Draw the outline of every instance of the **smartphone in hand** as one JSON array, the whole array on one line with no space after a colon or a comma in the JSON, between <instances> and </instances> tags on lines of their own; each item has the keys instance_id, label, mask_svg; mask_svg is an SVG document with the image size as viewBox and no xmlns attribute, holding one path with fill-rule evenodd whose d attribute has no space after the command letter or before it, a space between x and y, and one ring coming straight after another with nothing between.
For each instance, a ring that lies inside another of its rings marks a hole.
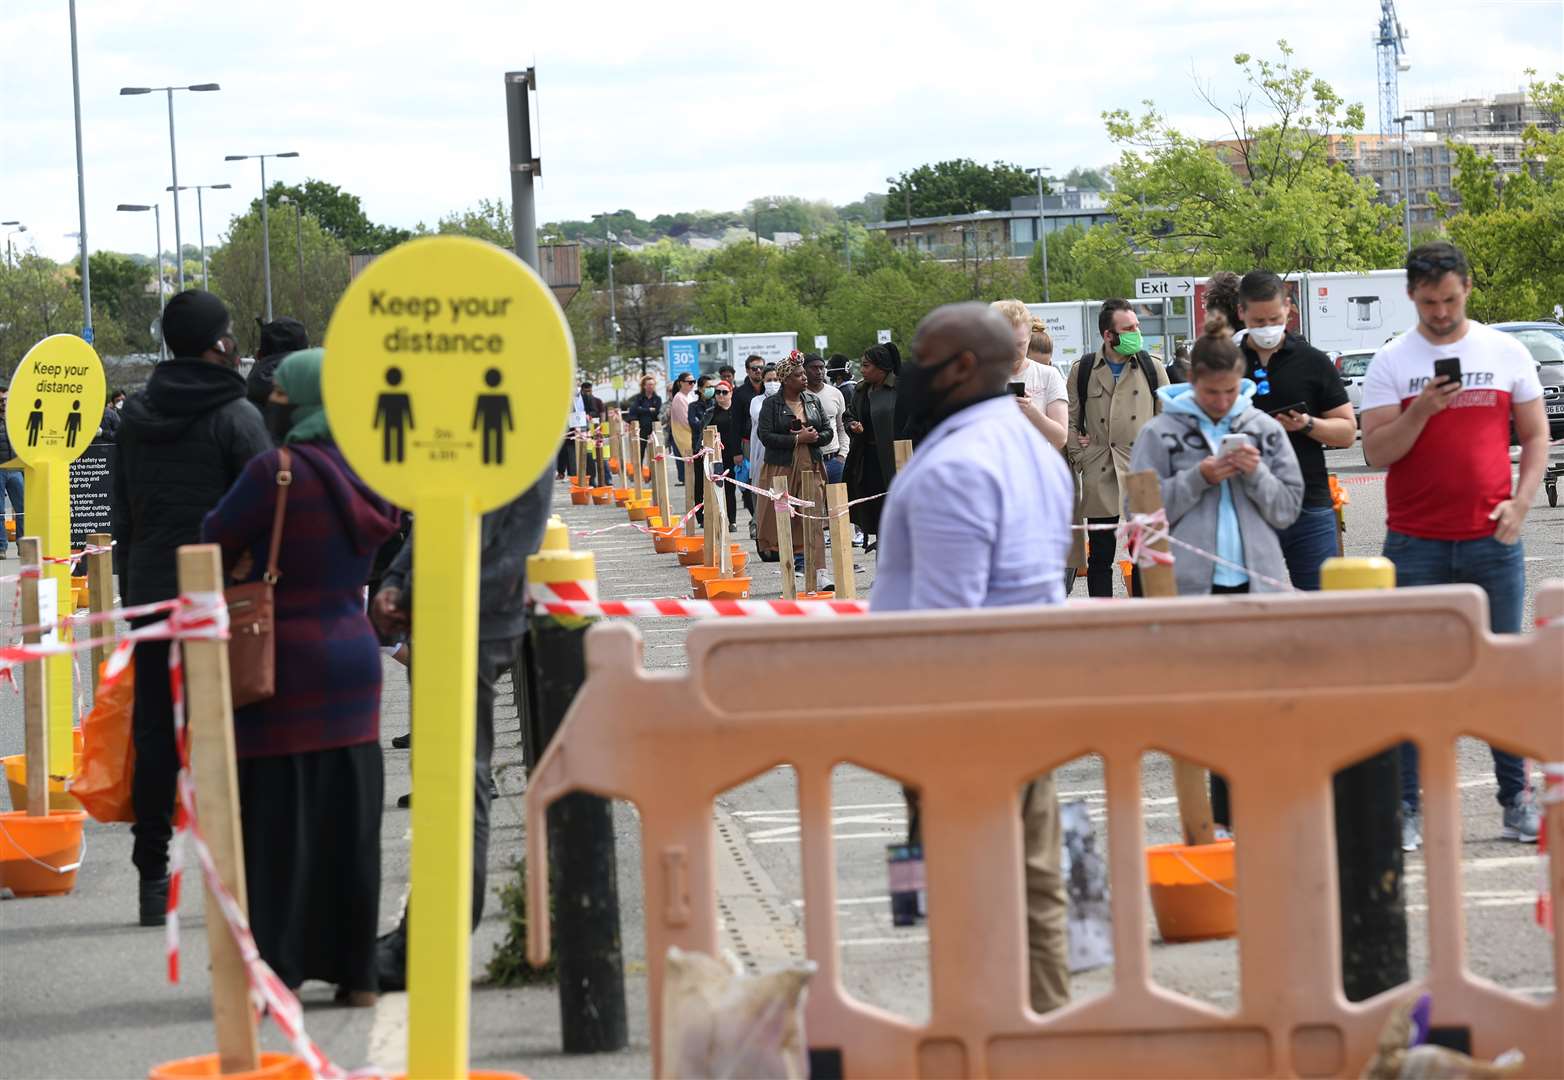
<instances>
[{"instance_id":1,"label":"smartphone in hand","mask_svg":"<svg viewBox=\"0 0 1564 1080\"><path fill-rule=\"evenodd\" d=\"M1452 382L1459 383L1462 379L1461 363L1459 357L1437 358L1433 363L1434 377L1447 376Z\"/></svg>"},{"instance_id":2,"label":"smartphone in hand","mask_svg":"<svg viewBox=\"0 0 1564 1080\"><path fill-rule=\"evenodd\" d=\"M1267 410L1267 415L1274 417L1282 413L1294 412L1301 413L1306 413L1308 409L1307 402L1299 401L1279 408Z\"/></svg>"},{"instance_id":3,"label":"smartphone in hand","mask_svg":"<svg viewBox=\"0 0 1564 1080\"><path fill-rule=\"evenodd\" d=\"M1025 383L1018 381L1009 383L1007 388L1009 393L1014 396L1019 398L1025 396L1026 390Z\"/></svg>"},{"instance_id":4,"label":"smartphone in hand","mask_svg":"<svg viewBox=\"0 0 1564 1080\"><path fill-rule=\"evenodd\" d=\"M1245 434L1236 433L1224 435L1219 445L1219 456L1227 456L1239 449L1252 445L1250 438Z\"/></svg>"}]
</instances>

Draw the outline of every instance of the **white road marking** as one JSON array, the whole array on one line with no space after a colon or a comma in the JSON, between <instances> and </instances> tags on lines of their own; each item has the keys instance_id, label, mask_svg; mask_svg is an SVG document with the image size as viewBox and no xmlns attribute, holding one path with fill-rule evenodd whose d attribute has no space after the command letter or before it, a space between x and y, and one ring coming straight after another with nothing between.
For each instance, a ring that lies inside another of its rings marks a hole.
<instances>
[{"instance_id":1,"label":"white road marking","mask_svg":"<svg viewBox=\"0 0 1564 1080\"><path fill-rule=\"evenodd\" d=\"M872 839L878 840L895 839L903 837L903 833L891 831L868 833L833 834L833 840L849 840ZM774 837L749 841L755 845L785 843L796 844L800 842L800 836L796 835ZM898 823L905 826L905 821Z\"/></svg>"},{"instance_id":2,"label":"white road marking","mask_svg":"<svg viewBox=\"0 0 1564 1080\"><path fill-rule=\"evenodd\" d=\"M852 939L844 939L838 943L843 947L901 945L919 945L928 943L928 934L910 934L905 936Z\"/></svg>"},{"instance_id":3,"label":"white road marking","mask_svg":"<svg viewBox=\"0 0 1564 1080\"><path fill-rule=\"evenodd\" d=\"M386 1075L400 1075L406 1071L406 1056L407 994L403 992L381 993L375 1007L374 1017L367 1044L368 1065Z\"/></svg>"}]
</instances>

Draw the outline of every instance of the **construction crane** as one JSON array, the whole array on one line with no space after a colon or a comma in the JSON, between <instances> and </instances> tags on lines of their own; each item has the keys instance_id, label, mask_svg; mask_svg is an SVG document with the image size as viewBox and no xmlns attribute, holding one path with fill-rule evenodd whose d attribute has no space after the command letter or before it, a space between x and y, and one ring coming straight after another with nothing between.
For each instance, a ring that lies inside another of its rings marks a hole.
<instances>
[{"instance_id":1,"label":"construction crane","mask_svg":"<svg viewBox=\"0 0 1564 1080\"><path fill-rule=\"evenodd\" d=\"M1392 135L1396 118L1400 115L1398 81L1398 73L1410 70L1410 64L1406 58L1405 42L1409 35L1398 19L1393 0L1380 0L1380 19L1378 33L1374 39L1378 60L1378 78L1381 136Z\"/></svg>"}]
</instances>

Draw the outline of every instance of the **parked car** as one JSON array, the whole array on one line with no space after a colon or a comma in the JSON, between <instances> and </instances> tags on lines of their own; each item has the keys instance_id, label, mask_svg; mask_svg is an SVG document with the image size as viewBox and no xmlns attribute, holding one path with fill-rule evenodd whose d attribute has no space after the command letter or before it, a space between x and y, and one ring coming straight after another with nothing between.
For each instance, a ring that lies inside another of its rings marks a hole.
<instances>
[{"instance_id":1,"label":"parked car","mask_svg":"<svg viewBox=\"0 0 1564 1080\"><path fill-rule=\"evenodd\" d=\"M1538 365L1538 375L1543 387L1545 409L1552 438L1564 437L1564 325L1551 322L1508 322L1494 324L1494 328L1515 336L1528 348Z\"/></svg>"},{"instance_id":2,"label":"parked car","mask_svg":"<svg viewBox=\"0 0 1564 1080\"><path fill-rule=\"evenodd\" d=\"M1360 428L1361 426L1361 406L1363 391L1363 381L1376 350L1372 349L1344 351L1336 356L1336 363Z\"/></svg>"}]
</instances>

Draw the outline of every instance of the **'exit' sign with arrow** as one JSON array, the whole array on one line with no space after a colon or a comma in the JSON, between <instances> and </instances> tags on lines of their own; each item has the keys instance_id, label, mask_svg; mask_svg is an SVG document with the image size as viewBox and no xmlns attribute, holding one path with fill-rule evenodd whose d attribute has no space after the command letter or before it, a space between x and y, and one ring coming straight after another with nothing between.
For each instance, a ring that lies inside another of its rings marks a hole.
<instances>
[{"instance_id":1,"label":"'exit' sign with arrow","mask_svg":"<svg viewBox=\"0 0 1564 1080\"><path fill-rule=\"evenodd\" d=\"M1136 280L1136 290L1135 294L1137 299L1158 299L1172 297L1187 297L1193 295L1195 282L1193 277L1169 277L1140 278Z\"/></svg>"}]
</instances>

